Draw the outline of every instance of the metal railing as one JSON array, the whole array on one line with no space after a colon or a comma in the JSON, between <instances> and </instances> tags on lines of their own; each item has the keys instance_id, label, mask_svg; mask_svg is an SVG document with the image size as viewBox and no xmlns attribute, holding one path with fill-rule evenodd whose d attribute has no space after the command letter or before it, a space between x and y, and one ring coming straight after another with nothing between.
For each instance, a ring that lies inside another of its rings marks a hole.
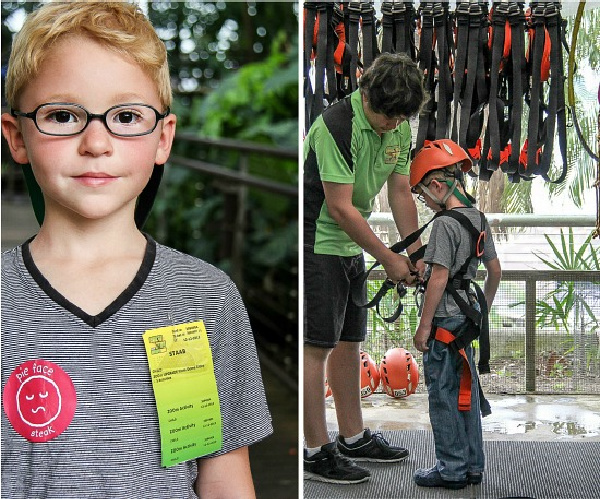
<instances>
[{"instance_id":1,"label":"metal railing","mask_svg":"<svg viewBox=\"0 0 600 499\"><path fill-rule=\"evenodd\" d=\"M230 275L240 288L243 288L243 248L245 244L245 235L248 229L247 222L246 202L249 187L291 199L298 200L298 187L248 173L250 160L252 155L298 161L298 151L294 150L229 139L216 139L199 137L191 133L184 133L177 134L177 141L192 143L199 147L233 151L238 154L237 165L233 168L227 168L222 165L174 154L170 155L169 164L208 175L214 180L223 181L221 189L227 196L227 203L226 210L235 221L233 225L233 234L229 241L231 266Z\"/></svg>"},{"instance_id":2,"label":"metal railing","mask_svg":"<svg viewBox=\"0 0 600 499\"><path fill-rule=\"evenodd\" d=\"M259 325L255 330L257 344L262 352L261 361L274 372L289 387L297 390L298 322L298 281L297 264L285 271L286 276L269 279L269 289L247 286L248 263L246 257L252 229L249 222L248 203L251 190L269 194L289 201L297 214L298 187L250 173L251 163L255 158L293 161L298 162L298 151L236 140L203 138L190 133L178 133L176 141L193 144L195 151L224 151L232 154L227 159L227 166L210 161L174 154L170 156L169 165L197 173L216 186L223 196L224 220L213 237L219 237L220 255L229 261L228 273L237 285L244 298L252 322Z\"/></svg>"}]
</instances>

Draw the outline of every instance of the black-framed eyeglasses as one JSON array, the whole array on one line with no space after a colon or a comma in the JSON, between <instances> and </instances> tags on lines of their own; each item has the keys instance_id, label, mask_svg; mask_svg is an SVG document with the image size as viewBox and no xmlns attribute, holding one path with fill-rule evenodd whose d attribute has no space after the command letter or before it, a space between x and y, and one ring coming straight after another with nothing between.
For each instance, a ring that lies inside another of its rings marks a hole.
<instances>
[{"instance_id":1,"label":"black-framed eyeglasses","mask_svg":"<svg viewBox=\"0 0 600 499\"><path fill-rule=\"evenodd\" d=\"M423 192L422 188L417 190L418 186L422 184L418 184L418 185L411 189L412 193L416 195L418 200L423 203L426 204L426 200L424 196L424 192ZM425 185L426 188L429 184L426 187Z\"/></svg>"},{"instance_id":2,"label":"black-framed eyeglasses","mask_svg":"<svg viewBox=\"0 0 600 499\"><path fill-rule=\"evenodd\" d=\"M168 107L164 114L159 113L155 108L149 105L137 103L120 104L112 107L102 114L91 113L79 104L58 102L59 103L43 103L31 112L27 113L11 110L12 115L32 119L40 133L53 136L73 136L82 133L93 119L100 119L112 135L123 137L135 137L149 134L154 131L159 121L163 119L171 113Z\"/></svg>"}]
</instances>

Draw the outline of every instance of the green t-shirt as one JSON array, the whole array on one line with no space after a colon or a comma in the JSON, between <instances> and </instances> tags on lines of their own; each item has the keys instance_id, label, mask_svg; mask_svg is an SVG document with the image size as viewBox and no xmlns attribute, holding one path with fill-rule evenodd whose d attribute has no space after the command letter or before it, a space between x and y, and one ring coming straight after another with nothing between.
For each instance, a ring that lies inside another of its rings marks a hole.
<instances>
[{"instance_id":1,"label":"green t-shirt","mask_svg":"<svg viewBox=\"0 0 600 499\"><path fill-rule=\"evenodd\" d=\"M370 125L364 113L360 91L356 90L348 97L325 110L312 125L304 141L304 243L313 247L314 253L344 256L354 256L362 253L362 249L344 232L330 215L325 202L322 181L353 185L352 202L366 220L370 216L375 198L392 173L409 175L409 156L411 145L411 133L409 123L405 121L395 129L379 136Z\"/></svg>"}]
</instances>

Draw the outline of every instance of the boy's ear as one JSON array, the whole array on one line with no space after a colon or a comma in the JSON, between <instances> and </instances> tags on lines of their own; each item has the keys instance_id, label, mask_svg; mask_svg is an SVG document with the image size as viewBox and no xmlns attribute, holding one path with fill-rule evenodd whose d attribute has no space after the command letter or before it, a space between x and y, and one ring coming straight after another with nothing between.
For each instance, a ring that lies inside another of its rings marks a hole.
<instances>
[{"instance_id":1,"label":"boy's ear","mask_svg":"<svg viewBox=\"0 0 600 499\"><path fill-rule=\"evenodd\" d=\"M25 164L29 163L26 146L21 132L20 125L17 118L8 113L3 113L0 118L1 123L2 133L6 140L9 146L11 154L15 162L21 164Z\"/></svg>"},{"instance_id":2,"label":"boy's ear","mask_svg":"<svg viewBox=\"0 0 600 499\"><path fill-rule=\"evenodd\" d=\"M156 154L155 163L161 165L165 163L169 157L175 132L177 119L175 115L171 113L163 119L160 137Z\"/></svg>"}]
</instances>

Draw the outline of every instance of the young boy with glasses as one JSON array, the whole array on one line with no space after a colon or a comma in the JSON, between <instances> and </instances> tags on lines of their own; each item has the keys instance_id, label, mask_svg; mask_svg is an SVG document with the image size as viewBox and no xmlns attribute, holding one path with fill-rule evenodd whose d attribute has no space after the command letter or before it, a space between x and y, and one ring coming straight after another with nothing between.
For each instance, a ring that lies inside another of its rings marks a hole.
<instances>
[{"instance_id":1,"label":"young boy with glasses","mask_svg":"<svg viewBox=\"0 0 600 499\"><path fill-rule=\"evenodd\" d=\"M484 468L484 456L480 411L484 416L490 413L489 405L480 391L471 342L481 332L479 372L489 372L489 342L485 342L486 334L483 315L491 306L501 278L501 267L496 254L490 228L483 214L472 205L474 199L465 192L463 174L471 169L471 161L464 150L451 140L442 139L433 141L427 141L411 163L409 180L412 191L439 215L434 221L424 257L427 268L425 273L426 289L420 321L414 339L415 348L423 353L423 365L429 400L429 414L434 437L436 464L430 469L416 469L413 479L420 486L460 489L470 484L481 484ZM483 291L477 288L477 296L473 288L479 261L484 264L487 274Z\"/></svg>"},{"instance_id":2,"label":"young boy with glasses","mask_svg":"<svg viewBox=\"0 0 600 499\"><path fill-rule=\"evenodd\" d=\"M228 277L209 264L159 244L139 229L152 203L162 166L168 159L175 131L176 117L170 113L171 93L165 47L142 12L130 3L49 3L30 15L14 41L6 82L6 97L12 112L1 115L2 130L15 161L34 174L29 181L41 226L37 235L2 256L2 495L11 498L168 498L254 497L247 447L273 432L248 317L236 287ZM38 185L43 197L35 200Z\"/></svg>"}]
</instances>

